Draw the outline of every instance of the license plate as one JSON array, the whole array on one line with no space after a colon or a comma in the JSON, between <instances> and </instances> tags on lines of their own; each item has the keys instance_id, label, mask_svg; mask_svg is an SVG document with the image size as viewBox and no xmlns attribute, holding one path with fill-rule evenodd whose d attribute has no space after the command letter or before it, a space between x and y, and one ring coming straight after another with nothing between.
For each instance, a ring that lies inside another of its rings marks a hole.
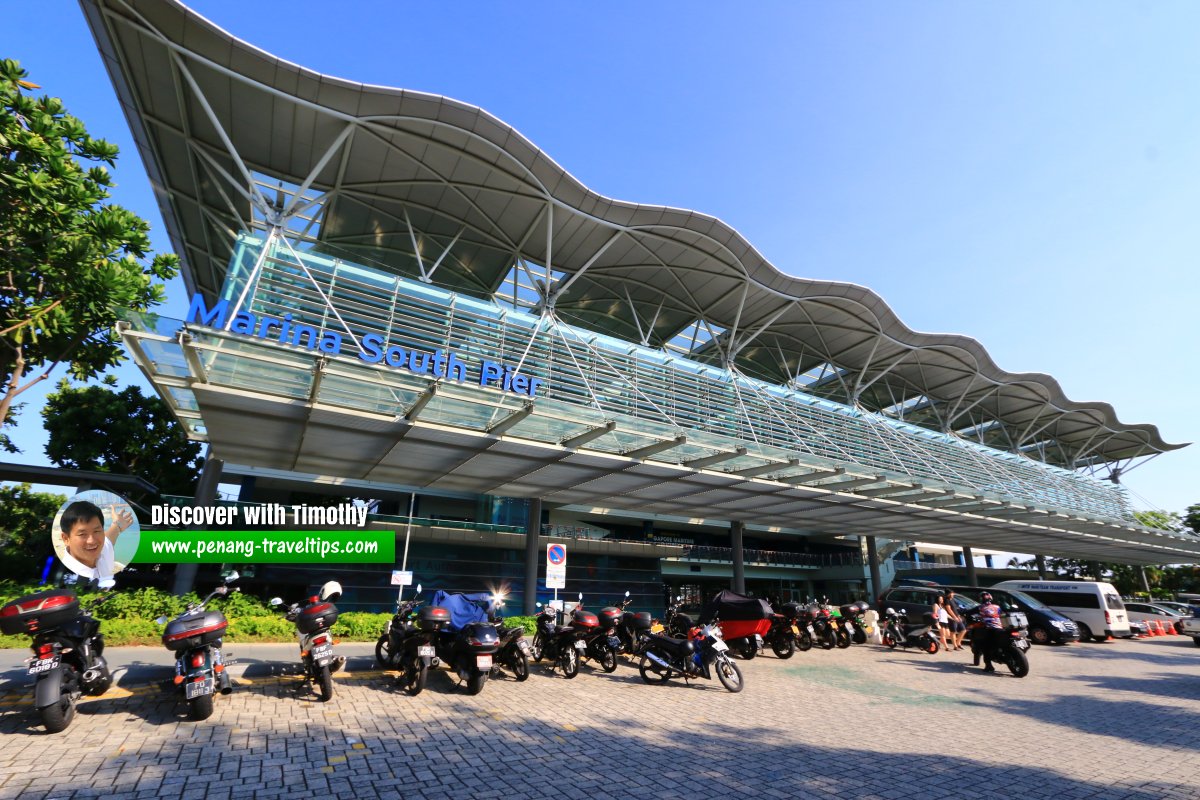
<instances>
[{"instance_id":1,"label":"license plate","mask_svg":"<svg viewBox=\"0 0 1200 800\"><path fill-rule=\"evenodd\" d=\"M854 633L854 625L849 621L847 620L843 622L848 633Z\"/></svg>"},{"instance_id":2,"label":"license plate","mask_svg":"<svg viewBox=\"0 0 1200 800\"><path fill-rule=\"evenodd\" d=\"M477 668L481 670L491 669L492 665L492 655L479 655L476 659Z\"/></svg>"},{"instance_id":3,"label":"license plate","mask_svg":"<svg viewBox=\"0 0 1200 800\"><path fill-rule=\"evenodd\" d=\"M717 652L724 652L728 650L728 645L722 640L718 639L714 639L712 643L713 649Z\"/></svg>"},{"instance_id":4,"label":"license plate","mask_svg":"<svg viewBox=\"0 0 1200 800\"><path fill-rule=\"evenodd\" d=\"M800 631L798 627L799 626L793 625L792 624L791 629L794 635L799 635Z\"/></svg>"},{"instance_id":5,"label":"license plate","mask_svg":"<svg viewBox=\"0 0 1200 800\"><path fill-rule=\"evenodd\" d=\"M418 657L435 657L435 647L431 645L422 645L418 647Z\"/></svg>"},{"instance_id":6,"label":"license plate","mask_svg":"<svg viewBox=\"0 0 1200 800\"><path fill-rule=\"evenodd\" d=\"M40 659L31 663L28 669L28 675L38 675L51 670L60 665L60 657L57 656L45 659Z\"/></svg>"},{"instance_id":7,"label":"license plate","mask_svg":"<svg viewBox=\"0 0 1200 800\"><path fill-rule=\"evenodd\" d=\"M664 626L660 624L652 624L650 631L652 633L662 633L664 630Z\"/></svg>"},{"instance_id":8,"label":"license plate","mask_svg":"<svg viewBox=\"0 0 1200 800\"><path fill-rule=\"evenodd\" d=\"M583 640L578 640L574 643L574 647L581 652L586 650L586 644Z\"/></svg>"},{"instance_id":9,"label":"license plate","mask_svg":"<svg viewBox=\"0 0 1200 800\"><path fill-rule=\"evenodd\" d=\"M185 697L189 700L198 697L208 695L213 693L213 680L209 677L201 681L189 682L185 684Z\"/></svg>"},{"instance_id":10,"label":"license plate","mask_svg":"<svg viewBox=\"0 0 1200 800\"><path fill-rule=\"evenodd\" d=\"M520 639L517 643L518 648L523 652L529 652L530 646L528 642L524 639Z\"/></svg>"},{"instance_id":11,"label":"license plate","mask_svg":"<svg viewBox=\"0 0 1200 800\"><path fill-rule=\"evenodd\" d=\"M811 624L807 626L807 630L810 635L811 636L815 636L816 634L813 624L812 626Z\"/></svg>"},{"instance_id":12,"label":"license plate","mask_svg":"<svg viewBox=\"0 0 1200 800\"><path fill-rule=\"evenodd\" d=\"M1017 648L1022 651L1026 651L1030 648L1030 644L1028 640L1017 640L1016 644Z\"/></svg>"},{"instance_id":13,"label":"license plate","mask_svg":"<svg viewBox=\"0 0 1200 800\"><path fill-rule=\"evenodd\" d=\"M331 659L333 655L332 645L326 644L312 648L311 656L314 661L323 662L327 663L329 659Z\"/></svg>"}]
</instances>

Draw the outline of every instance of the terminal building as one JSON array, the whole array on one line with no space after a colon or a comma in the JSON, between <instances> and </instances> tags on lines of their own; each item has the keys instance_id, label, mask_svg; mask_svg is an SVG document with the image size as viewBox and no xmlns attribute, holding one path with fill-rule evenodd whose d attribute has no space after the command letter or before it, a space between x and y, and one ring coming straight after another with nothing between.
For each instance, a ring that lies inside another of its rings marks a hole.
<instances>
[{"instance_id":1,"label":"terminal building","mask_svg":"<svg viewBox=\"0 0 1200 800\"><path fill-rule=\"evenodd\" d=\"M1140 564L1192 562L1200 555L1200 538L1140 526L1118 477L1141 461L1174 449L1151 425L1122 423L1109 404L1072 402L1048 374L1004 372L970 337L915 333L869 288L785 275L730 226L701 212L616 201L590 190L514 129L477 107L448 98L323 76L255 49L172 0L80 0L146 165L191 297L186 319L132 317L120 329L131 354L192 437L209 445L208 481L240 482L242 503L357 498L372 505L371 524L412 536L406 564L426 587L477 590L505 586L522 607L547 596L542 565L547 542L568 544L567 589L603 602L631 589L642 607L661 607L664 591L695 596L725 585L771 598L872 596L892 581L923 541L972 566L972 548ZM391 602L390 565L259 567L255 579L274 585L342 580L349 607L382 609Z\"/></svg>"}]
</instances>

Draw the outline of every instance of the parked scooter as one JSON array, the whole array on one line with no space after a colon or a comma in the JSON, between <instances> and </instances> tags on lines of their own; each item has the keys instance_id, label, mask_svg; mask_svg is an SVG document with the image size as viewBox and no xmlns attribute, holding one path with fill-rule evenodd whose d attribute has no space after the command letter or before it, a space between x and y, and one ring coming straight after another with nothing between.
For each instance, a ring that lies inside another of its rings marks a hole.
<instances>
[{"instance_id":1,"label":"parked scooter","mask_svg":"<svg viewBox=\"0 0 1200 800\"><path fill-rule=\"evenodd\" d=\"M719 625L715 621L710 624L692 628L686 638L677 638L659 634L651 634L647 638L639 665L639 671L643 680L649 684L662 684L677 674L687 680L694 678L711 679L714 672L724 687L732 693L740 692L744 687L744 680L738 667L729 656L729 648L722 638Z\"/></svg>"},{"instance_id":2,"label":"parked scooter","mask_svg":"<svg viewBox=\"0 0 1200 800\"><path fill-rule=\"evenodd\" d=\"M89 616L89 610L81 608L77 596L69 589L50 589L17 598L0 609L0 631L7 635L27 634L32 636L31 649L34 655L26 660L28 675L35 677L34 703L47 733L64 731L74 719L78 699L84 694L95 696L103 694L111 686L112 678L103 655L104 643L99 621ZM100 583L100 588L110 588L116 583L110 579ZM93 603L93 608L111 597L107 595Z\"/></svg>"},{"instance_id":3,"label":"parked scooter","mask_svg":"<svg viewBox=\"0 0 1200 800\"><path fill-rule=\"evenodd\" d=\"M434 638L436 656L448 665L451 669L466 685L467 692L472 695L480 694L493 668L495 655L500 644L497 628L486 620L487 616L476 604L472 610L480 615L454 631L456 611L450 605L463 603L469 604L490 601L491 595L452 595L437 591L432 600L440 607L445 607L450 612L451 624L444 629L438 630ZM456 609L472 606L455 605Z\"/></svg>"},{"instance_id":4,"label":"parked scooter","mask_svg":"<svg viewBox=\"0 0 1200 800\"><path fill-rule=\"evenodd\" d=\"M528 640L524 637L525 629L519 625L512 627L505 626L501 613L504 603L504 594L496 594L493 600L491 622L497 628L499 643L493 666L493 673L497 672L502 668L511 672L517 681L526 681L529 676L528 658L531 648Z\"/></svg>"},{"instance_id":5,"label":"parked scooter","mask_svg":"<svg viewBox=\"0 0 1200 800\"><path fill-rule=\"evenodd\" d=\"M799 628L797 624L799 612L799 606L794 603L788 603L781 606L782 613L778 612L772 615L771 626L764 638L766 643L771 647L776 656L782 659L789 659L796 650ZM810 638L808 647L812 647Z\"/></svg>"},{"instance_id":6,"label":"parked scooter","mask_svg":"<svg viewBox=\"0 0 1200 800\"><path fill-rule=\"evenodd\" d=\"M689 630L695 626L695 622L691 616L680 612L683 599L681 595L676 597L667 606L663 621L664 632L671 637L678 638L686 637Z\"/></svg>"},{"instance_id":7,"label":"parked scooter","mask_svg":"<svg viewBox=\"0 0 1200 800\"><path fill-rule=\"evenodd\" d=\"M913 647L930 654L936 654L940 648L940 644L932 629L932 613L925 612L926 625L909 630L906 613L903 609L898 612L893 609L889 608L885 612L885 623L882 633L883 643L893 650L898 645L906 649Z\"/></svg>"},{"instance_id":8,"label":"parked scooter","mask_svg":"<svg viewBox=\"0 0 1200 800\"><path fill-rule=\"evenodd\" d=\"M560 624L560 611L550 606L543 606L540 602L536 604L540 610L537 616L537 628L531 648L531 655L535 663L548 658L553 667L562 669L564 676L569 679L577 676L582 652L586 650L586 643L578 638L576 629L568 625Z\"/></svg>"},{"instance_id":9,"label":"parked scooter","mask_svg":"<svg viewBox=\"0 0 1200 800\"><path fill-rule=\"evenodd\" d=\"M833 649L838 643L838 630L833 621L829 607L825 604L810 602L805 610L810 622L809 630L814 642L827 650Z\"/></svg>"},{"instance_id":10,"label":"parked scooter","mask_svg":"<svg viewBox=\"0 0 1200 800\"><path fill-rule=\"evenodd\" d=\"M616 629L616 634L620 644L619 652L634 655L639 654L644 637L649 634L653 623L652 615L648 612L632 612L627 610L631 602L630 593L627 589L624 600L617 606L621 611L621 617Z\"/></svg>"},{"instance_id":11,"label":"parked scooter","mask_svg":"<svg viewBox=\"0 0 1200 800\"><path fill-rule=\"evenodd\" d=\"M866 601L857 601L852 603L841 606L839 610L851 634L851 640L853 644L863 644L867 642L867 626L864 615L871 608Z\"/></svg>"},{"instance_id":12,"label":"parked scooter","mask_svg":"<svg viewBox=\"0 0 1200 800\"><path fill-rule=\"evenodd\" d=\"M332 675L344 666L345 658L333 654L333 638L329 631L337 621L339 613L335 603L343 593L339 582L329 581L321 587L319 594L310 597L302 604L297 602L286 608L286 618L296 625L301 658L307 679L316 686L321 701L326 702L333 697ZM269 602L271 606L278 608L284 606L284 600L274 596Z\"/></svg>"},{"instance_id":13,"label":"parked scooter","mask_svg":"<svg viewBox=\"0 0 1200 800\"><path fill-rule=\"evenodd\" d=\"M174 685L181 688L189 710L189 718L199 721L208 718L213 712L214 691L228 695L232 690L231 681L225 669L221 651L222 641L229 622L219 610L208 610L207 605L214 597L222 597L239 590L228 588L240 575L232 571L217 588L198 604L188 604L184 612L169 622L167 617L158 617L158 624L166 626L162 636L163 645L177 654Z\"/></svg>"},{"instance_id":14,"label":"parked scooter","mask_svg":"<svg viewBox=\"0 0 1200 800\"><path fill-rule=\"evenodd\" d=\"M601 623L600 616L586 610L583 606L583 596L581 592L578 596L578 604L573 611L570 626L576 630L578 638L586 644L582 651L577 651L583 660L593 659L607 674L617 669L617 651L620 643L613 634L613 624L611 618L609 627L604 627Z\"/></svg>"}]
</instances>

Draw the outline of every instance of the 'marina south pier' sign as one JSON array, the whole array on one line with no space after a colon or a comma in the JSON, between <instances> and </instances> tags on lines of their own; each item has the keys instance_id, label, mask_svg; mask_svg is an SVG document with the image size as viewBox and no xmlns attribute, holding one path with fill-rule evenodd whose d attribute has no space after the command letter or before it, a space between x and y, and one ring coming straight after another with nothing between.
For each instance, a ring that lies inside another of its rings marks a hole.
<instances>
[{"instance_id":1,"label":"'marina south pier' sign","mask_svg":"<svg viewBox=\"0 0 1200 800\"><path fill-rule=\"evenodd\" d=\"M407 369L413 373L460 382L475 381L478 385L532 397L545 385L544 380L519 373L515 367L483 359L474 371L455 353L438 349L431 353L389 344L380 334L370 333L357 338L357 358L369 364L381 364L397 369ZM294 322L291 313L277 317L255 314L244 309L230 317L228 300L220 300L210 309L201 295L193 295L185 322L229 331L233 333L300 347L335 356L343 354L343 339L340 333Z\"/></svg>"}]
</instances>

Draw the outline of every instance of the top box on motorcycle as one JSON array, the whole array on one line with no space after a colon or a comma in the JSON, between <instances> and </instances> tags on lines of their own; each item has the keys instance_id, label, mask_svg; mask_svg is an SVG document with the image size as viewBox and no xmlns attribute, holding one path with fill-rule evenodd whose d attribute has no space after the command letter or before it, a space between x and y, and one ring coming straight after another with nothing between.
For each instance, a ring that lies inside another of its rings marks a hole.
<instances>
[{"instance_id":1,"label":"top box on motorcycle","mask_svg":"<svg viewBox=\"0 0 1200 800\"><path fill-rule=\"evenodd\" d=\"M18 598L0 609L0 632L6 635L31 634L52 629L66 623L80 614L79 600L71 590L55 588L41 591Z\"/></svg>"},{"instance_id":2,"label":"top box on motorcycle","mask_svg":"<svg viewBox=\"0 0 1200 800\"><path fill-rule=\"evenodd\" d=\"M802 610L801 604L794 602L788 602L781 606L781 613L785 616L791 618L799 616Z\"/></svg>"},{"instance_id":3,"label":"top box on motorcycle","mask_svg":"<svg viewBox=\"0 0 1200 800\"><path fill-rule=\"evenodd\" d=\"M436 606L424 606L417 611L417 624L419 629L424 630L440 630L445 628L450 624L451 618L450 612L447 609Z\"/></svg>"},{"instance_id":4,"label":"top box on motorcycle","mask_svg":"<svg viewBox=\"0 0 1200 800\"><path fill-rule=\"evenodd\" d=\"M647 612L636 612L633 616L633 626L635 630L640 630L649 631L653 624L653 619L651 613Z\"/></svg>"},{"instance_id":5,"label":"top box on motorcycle","mask_svg":"<svg viewBox=\"0 0 1200 800\"><path fill-rule=\"evenodd\" d=\"M337 607L333 604L328 602L318 602L310 605L302 609L297 616L296 622L298 631L305 634L310 634L331 628L337 621L339 614Z\"/></svg>"},{"instance_id":6,"label":"top box on motorcycle","mask_svg":"<svg viewBox=\"0 0 1200 800\"><path fill-rule=\"evenodd\" d=\"M722 621L741 620L745 621L770 619L774 611L765 600L743 596L728 590L724 590L716 594L702 609L700 616L701 622L708 622L717 617Z\"/></svg>"},{"instance_id":7,"label":"top box on motorcycle","mask_svg":"<svg viewBox=\"0 0 1200 800\"><path fill-rule=\"evenodd\" d=\"M167 624L162 636L163 645L174 652L214 644L222 638L227 628L228 623L222 612L215 610L207 610L193 613L173 620Z\"/></svg>"},{"instance_id":8,"label":"top box on motorcycle","mask_svg":"<svg viewBox=\"0 0 1200 800\"><path fill-rule=\"evenodd\" d=\"M597 615L577 608L572 614L572 624L584 627L597 627L599 624L599 619Z\"/></svg>"},{"instance_id":9,"label":"top box on motorcycle","mask_svg":"<svg viewBox=\"0 0 1200 800\"><path fill-rule=\"evenodd\" d=\"M598 615L600 623L605 629L614 628L622 618L624 613L622 609L615 607L606 607L601 609Z\"/></svg>"},{"instance_id":10,"label":"top box on motorcycle","mask_svg":"<svg viewBox=\"0 0 1200 800\"><path fill-rule=\"evenodd\" d=\"M852 617L856 616L863 611L858 601L840 606L839 609L840 614L844 617Z\"/></svg>"}]
</instances>

